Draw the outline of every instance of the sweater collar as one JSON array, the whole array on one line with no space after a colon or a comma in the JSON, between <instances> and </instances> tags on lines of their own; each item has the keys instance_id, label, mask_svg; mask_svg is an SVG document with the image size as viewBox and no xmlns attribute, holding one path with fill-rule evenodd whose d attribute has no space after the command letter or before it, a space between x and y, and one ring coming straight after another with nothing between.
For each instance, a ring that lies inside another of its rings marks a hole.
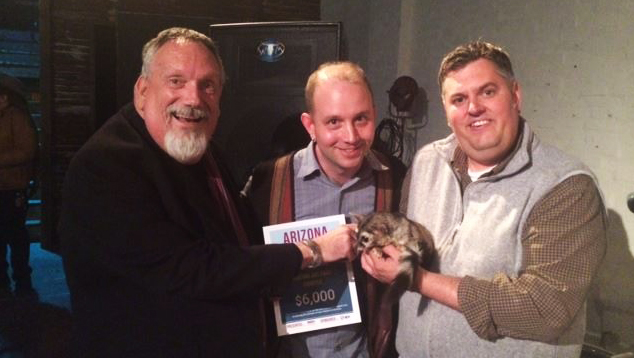
<instances>
[{"instance_id":1,"label":"sweater collar","mask_svg":"<svg viewBox=\"0 0 634 358\"><path fill-rule=\"evenodd\" d=\"M482 176L482 178L493 177L503 177L508 175L512 175L531 163L531 153L534 146L538 145L538 141L527 122L524 118L520 117L520 132L514 148L507 157L498 164L488 173ZM456 136L452 133L449 137L435 143L435 147L438 153L459 173L461 177L468 177L467 173L468 163L466 154L459 146Z\"/></svg>"}]
</instances>

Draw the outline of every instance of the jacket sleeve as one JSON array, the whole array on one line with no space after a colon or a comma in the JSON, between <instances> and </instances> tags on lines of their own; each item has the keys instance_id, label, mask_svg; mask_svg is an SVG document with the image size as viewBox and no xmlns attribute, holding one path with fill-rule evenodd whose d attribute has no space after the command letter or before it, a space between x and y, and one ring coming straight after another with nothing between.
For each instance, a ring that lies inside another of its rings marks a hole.
<instances>
[{"instance_id":1,"label":"jacket sleeve","mask_svg":"<svg viewBox=\"0 0 634 358\"><path fill-rule=\"evenodd\" d=\"M300 270L301 254L295 245L275 245L239 247L220 230L219 218L205 217L214 210L201 212L194 209L210 198L198 195L187 195L194 202L181 205L176 200L168 201L161 194L175 183L156 181L151 171L139 170L147 161L147 157L135 157L136 151L121 148L122 154L101 155L94 152L81 154L73 160L65 181L62 213L59 228L64 259L78 271L85 269L87 277L104 276L111 280L122 280L152 291L186 296L197 299L221 300L258 293L267 285L289 280ZM178 218L203 215L198 222L209 221L217 223L218 230L207 230L201 227L185 227ZM220 206L208 202L210 208ZM103 165L115 161L117 165ZM194 190L185 186L184 191ZM196 183L190 183L193 189Z\"/></svg>"},{"instance_id":2,"label":"jacket sleeve","mask_svg":"<svg viewBox=\"0 0 634 358\"><path fill-rule=\"evenodd\" d=\"M592 280L605 253L606 245L606 221L605 210L598 190L593 180L588 175L575 175L565 180L549 192L533 209L524 228L522 245L523 249L523 266L517 278L499 274L490 281L467 276L461 282L458 289L458 297L463 314L476 334L482 338L490 340L505 336L548 342L558 338L569 326L583 305Z\"/></svg>"}]
</instances>

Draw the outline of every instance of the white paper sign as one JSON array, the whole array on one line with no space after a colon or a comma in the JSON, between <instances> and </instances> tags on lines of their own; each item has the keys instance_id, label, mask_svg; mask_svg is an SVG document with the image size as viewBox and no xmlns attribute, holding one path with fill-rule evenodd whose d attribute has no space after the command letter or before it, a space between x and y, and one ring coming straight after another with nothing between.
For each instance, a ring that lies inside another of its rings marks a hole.
<instances>
[{"instance_id":1,"label":"white paper sign","mask_svg":"<svg viewBox=\"0 0 634 358\"><path fill-rule=\"evenodd\" d=\"M282 298L274 302L274 309L278 336L304 332L345 325L361 322L361 318L356 288L351 263L347 261L340 261L315 268L302 270L285 290ZM342 214L263 227L265 243L269 244L290 243L311 240L345 224L345 216Z\"/></svg>"}]
</instances>

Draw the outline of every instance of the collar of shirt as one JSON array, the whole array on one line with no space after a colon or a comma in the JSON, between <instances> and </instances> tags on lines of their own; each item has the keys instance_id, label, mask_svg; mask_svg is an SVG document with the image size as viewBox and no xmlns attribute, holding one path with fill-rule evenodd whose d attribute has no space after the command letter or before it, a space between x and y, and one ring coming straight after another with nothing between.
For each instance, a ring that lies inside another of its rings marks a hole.
<instances>
[{"instance_id":1,"label":"collar of shirt","mask_svg":"<svg viewBox=\"0 0 634 358\"><path fill-rule=\"evenodd\" d=\"M297 177L305 180L309 180L314 177L321 175L326 176L321 169L315 154L315 142L311 141L307 147L297 152L296 155L300 158L299 165L296 170ZM371 175L373 171L380 171L390 169L385 164L381 163L375 154L370 150L365 157L361 168L354 177L343 186L346 187L353 184L361 178Z\"/></svg>"}]
</instances>

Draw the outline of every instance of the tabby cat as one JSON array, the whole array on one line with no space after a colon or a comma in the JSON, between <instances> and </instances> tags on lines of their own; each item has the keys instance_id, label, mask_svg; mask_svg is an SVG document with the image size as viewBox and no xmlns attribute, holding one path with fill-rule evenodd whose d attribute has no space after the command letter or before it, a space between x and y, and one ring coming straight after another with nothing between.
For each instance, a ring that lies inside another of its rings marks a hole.
<instances>
[{"instance_id":1,"label":"tabby cat","mask_svg":"<svg viewBox=\"0 0 634 358\"><path fill-rule=\"evenodd\" d=\"M357 253L375 251L384 256L382 248L388 245L392 245L401 250L399 274L389 288L388 293L390 301L397 301L404 292L412 286L416 268L420 266L428 267L434 253L434 246L431 233L422 225L407 218L399 213L378 212L367 215L360 220L358 224L356 248Z\"/></svg>"}]
</instances>

